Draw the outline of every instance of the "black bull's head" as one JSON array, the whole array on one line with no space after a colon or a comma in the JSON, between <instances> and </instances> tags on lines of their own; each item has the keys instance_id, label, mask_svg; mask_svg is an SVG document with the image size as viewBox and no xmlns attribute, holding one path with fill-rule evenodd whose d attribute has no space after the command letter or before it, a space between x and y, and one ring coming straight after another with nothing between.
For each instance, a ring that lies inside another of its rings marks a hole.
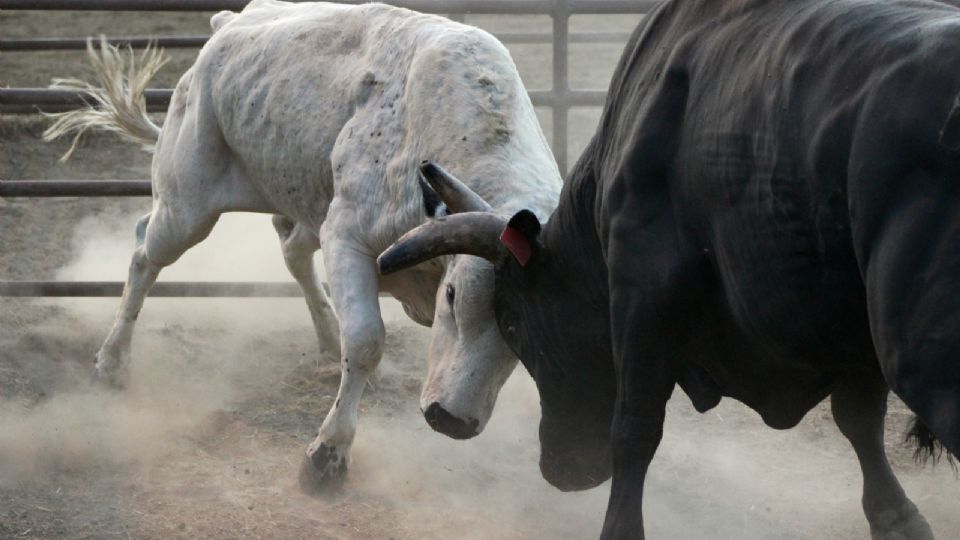
<instances>
[{"instance_id":1,"label":"black bull's head","mask_svg":"<svg viewBox=\"0 0 960 540\"><path fill-rule=\"evenodd\" d=\"M569 287L550 266L539 238L541 224L532 212L523 210L510 217L497 214L475 193L440 167L425 161L421 166L426 200L441 200L447 205L448 215L433 219L404 235L378 258L380 273L386 274L407 268L441 255L466 254L491 260L496 269L495 313L501 334L535 380L541 399L542 416L539 430L541 445L540 470L547 481L562 490L586 489L598 485L611 476L609 437L615 391L609 353L609 338L605 312L569 301ZM598 327L585 321L603 321Z\"/></svg>"}]
</instances>

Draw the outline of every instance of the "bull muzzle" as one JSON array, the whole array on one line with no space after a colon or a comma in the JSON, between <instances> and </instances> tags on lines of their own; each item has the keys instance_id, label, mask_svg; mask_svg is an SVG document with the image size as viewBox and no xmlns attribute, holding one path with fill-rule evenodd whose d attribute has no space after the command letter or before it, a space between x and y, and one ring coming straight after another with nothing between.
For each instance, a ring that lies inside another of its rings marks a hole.
<instances>
[{"instance_id":1,"label":"bull muzzle","mask_svg":"<svg viewBox=\"0 0 960 540\"><path fill-rule=\"evenodd\" d=\"M437 402L433 402L423 411L424 417L431 428L438 432L455 439L469 439L479 434L479 420L475 419L471 419L463 420L451 414Z\"/></svg>"}]
</instances>

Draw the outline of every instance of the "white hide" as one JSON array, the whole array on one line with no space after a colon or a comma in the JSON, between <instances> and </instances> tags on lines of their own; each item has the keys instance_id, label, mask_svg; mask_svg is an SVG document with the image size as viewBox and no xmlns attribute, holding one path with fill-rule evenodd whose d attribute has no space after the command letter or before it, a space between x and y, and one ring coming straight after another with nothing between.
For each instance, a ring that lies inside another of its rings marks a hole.
<instances>
[{"instance_id":1,"label":"white hide","mask_svg":"<svg viewBox=\"0 0 960 540\"><path fill-rule=\"evenodd\" d=\"M205 237L223 211L272 212L288 267L303 288L323 349L340 350L342 375L338 399L307 453L332 452L333 459L313 463L321 480L345 472L356 423L358 400L368 377L379 362L384 335L377 296L383 290L399 299L416 321L434 324L430 375L423 391L423 406L437 401L457 417L487 423L498 389L517 362L499 336L493 315L493 270L487 262L468 256L441 259L388 277L378 276L375 257L399 237L426 219L418 178L418 164L426 158L439 162L504 215L528 207L544 221L556 205L562 181L512 59L502 45L486 32L441 18L379 4L351 5L254 0L239 14L221 12L211 19L215 32L175 90L152 163L153 211L138 224L138 242L117 320L98 356L97 375L111 381L126 363L134 318L159 271ZM336 318L316 277L311 256L321 245ZM457 289L453 306L447 305L445 290L450 283Z\"/></svg>"}]
</instances>

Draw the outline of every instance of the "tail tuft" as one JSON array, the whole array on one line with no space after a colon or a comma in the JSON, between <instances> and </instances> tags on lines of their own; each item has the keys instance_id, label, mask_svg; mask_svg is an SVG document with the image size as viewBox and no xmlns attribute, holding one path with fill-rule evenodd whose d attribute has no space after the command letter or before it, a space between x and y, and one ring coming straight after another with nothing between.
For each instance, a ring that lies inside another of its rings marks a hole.
<instances>
[{"instance_id":1,"label":"tail tuft","mask_svg":"<svg viewBox=\"0 0 960 540\"><path fill-rule=\"evenodd\" d=\"M915 445L914 458L918 464L924 465L931 460L935 466L942 457L944 452L944 447L936 436L918 417L914 416L909 425L904 440L905 443ZM951 454L947 452L947 458L948 462L955 471L957 467L956 462Z\"/></svg>"},{"instance_id":2,"label":"tail tuft","mask_svg":"<svg viewBox=\"0 0 960 540\"><path fill-rule=\"evenodd\" d=\"M91 104L76 110L46 115L57 120L42 134L45 141L50 141L69 134L74 134L72 145L60 160L65 161L71 156L83 134L92 127L114 132L133 142L140 144L148 151L152 151L160 134L160 128L153 123L147 114L144 92L151 79L167 61L161 49L150 46L145 49L138 61L131 48L127 48L126 54L109 44L102 35L97 49L89 39L87 45L87 53L99 83L99 87L78 79L55 79L49 88L82 92Z\"/></svg>"}]
</instances>

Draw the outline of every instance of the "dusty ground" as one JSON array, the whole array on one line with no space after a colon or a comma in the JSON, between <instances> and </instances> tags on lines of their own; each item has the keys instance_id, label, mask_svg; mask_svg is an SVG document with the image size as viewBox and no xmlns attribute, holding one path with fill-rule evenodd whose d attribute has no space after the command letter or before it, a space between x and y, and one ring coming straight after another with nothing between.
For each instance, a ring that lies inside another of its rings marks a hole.
<instances>
[{"instance_id":1,"label":"dusty ground","mask_svg":"<svg viewBox=\"0 0 960 540\"><path fill-rule=\"evenodd\" d=\"M365 394L350 480L338 496L315 500L299 494L294 481L299 457L334 398L339 374L336 366L316 363L319 351L300 300L148 300L135 335L132 387L122 393L103 392L87 385L93 356L109 325L117 300L0 300L0 538L249 538L590 538L598 533L609 483L587 493L559 494L540 479L537 467L537 400L528 377L519 371L506 386L486 433L468 442L453 441L431 432L416 410L428 333L405 318L392 301L384 301L388 332L387 350L376 385ZM651 538L866 538L867 528L859 508L860 480L856 460L822 404L795 429L779 433L764 427L755 414L732 401L699 416L680 395L671 402L665 439L651 472L645 508ZM133 222L149 208L146 199L0 200L0 279L123 279L131 247ZM0 117L0 179L146 178L150 157L107 136L92 136L71 162L56 163L65 146L39 143L43 119ZM164 273L163 279L288 280L267 218L231 216L222 220L212 237ZM196 34L208 31L205 14L48 14L1 12L0 33L5 36L106 34ZM909 415L894 400L888 422L888 447L896 472L941 539L960 539L960 483L948 467L918 468L898 440ZM83 75L82 53L17 54L0 55L0 86L41 86L57 75ZM572 81L579 87L605 87L619 45L575 45L572 50ZM528 87L549 86L549 46L511 46ZM471 17L468 21L494 29L549 29L549 19L536 17ZM571 156L578 153L592 132L597 111L584 108L573 112ZM628 17L583 17L573 20L573 28L630 29L636 20ZM196 52L177 51L156 86L170 86Z\"/></svg>"}]
</instances>

